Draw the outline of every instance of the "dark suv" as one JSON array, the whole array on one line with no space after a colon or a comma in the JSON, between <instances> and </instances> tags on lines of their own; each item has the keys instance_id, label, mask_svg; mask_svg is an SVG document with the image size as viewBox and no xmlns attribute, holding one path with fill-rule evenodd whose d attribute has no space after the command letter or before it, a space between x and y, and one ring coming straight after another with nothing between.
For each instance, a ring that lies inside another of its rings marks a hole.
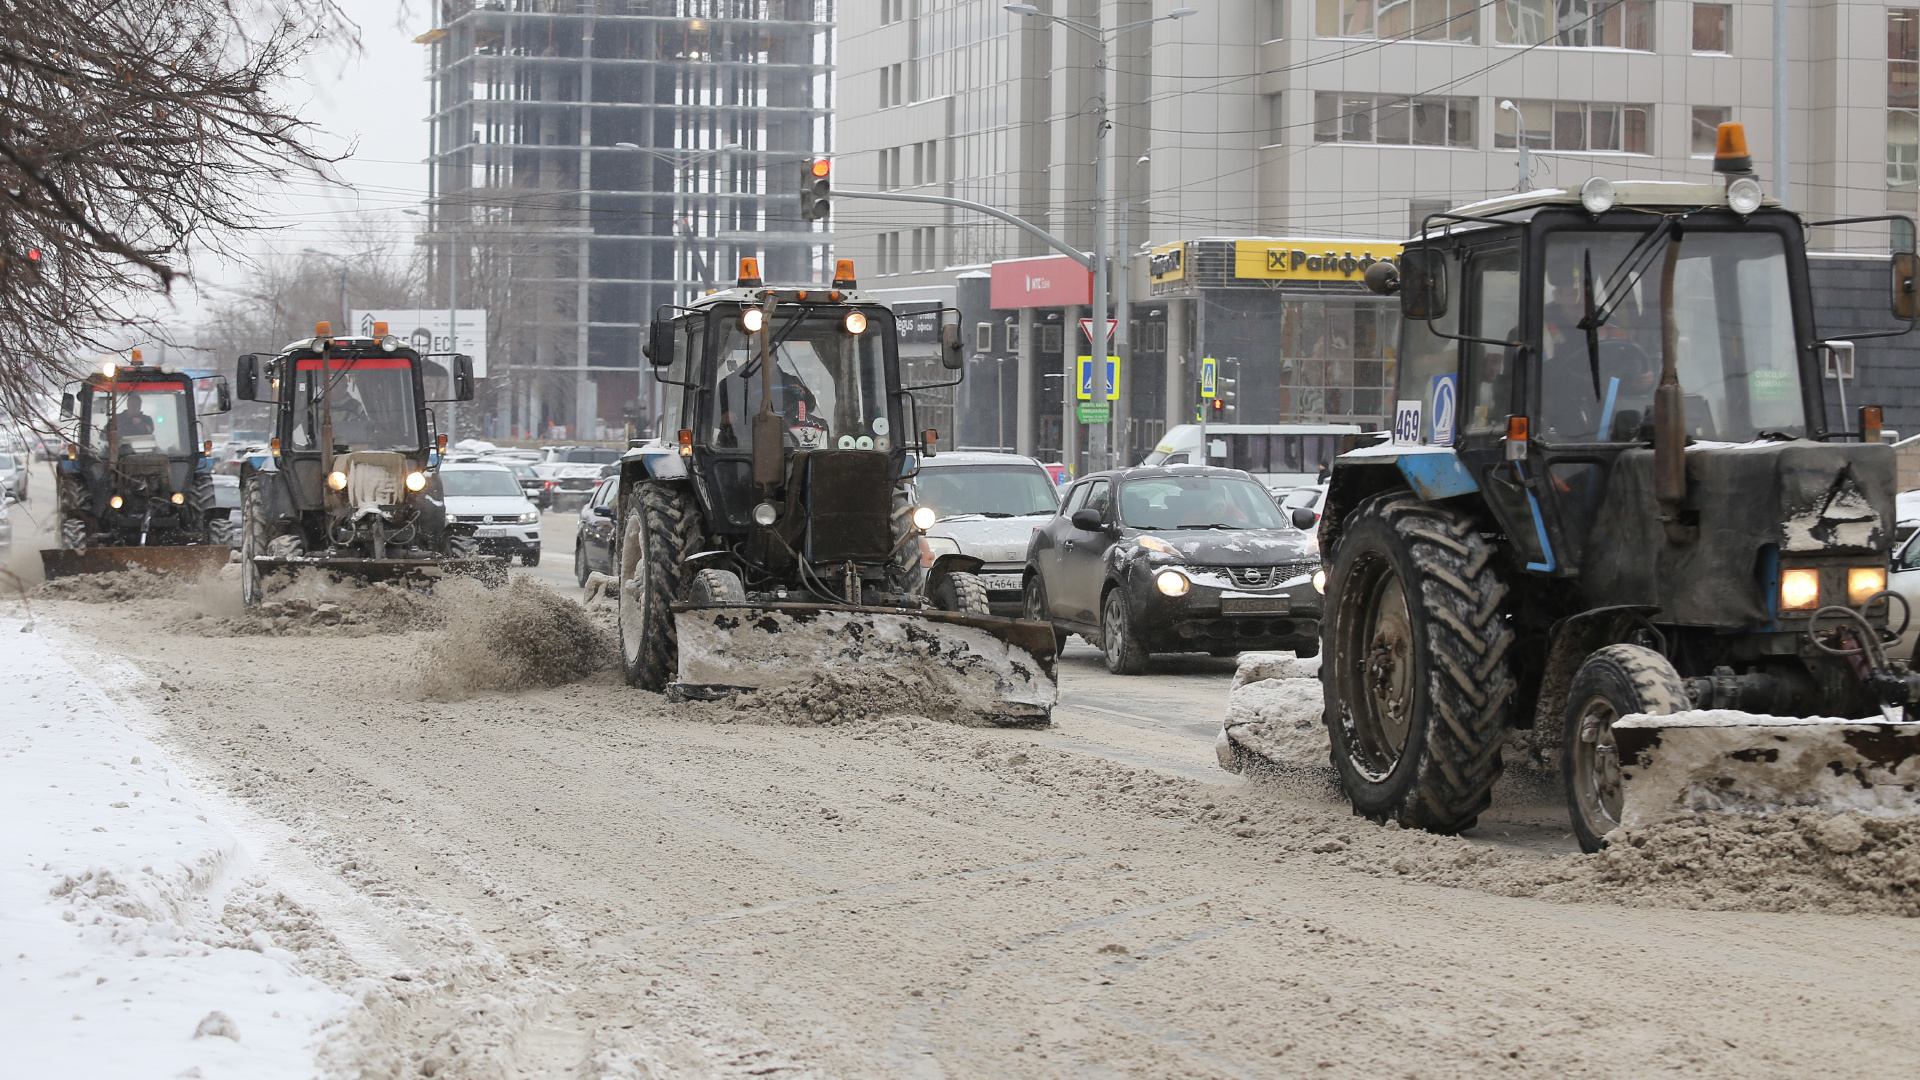
<instances>
[{"instance_id":1,"label":"dark suv","mask_svg":"<svg viewBox=\"0 0 1920 1080\"><path fill-rule=\"evenodd\" d=\"M1246 472L1202 466L1140 467L1088 475L1073 484L1059 510L1033 533L1025 562L1024 603L1026 617L1051 622L1060 636L1075 632L1103 649L1110 672L1139 675L1153 652L1204 652L1223 657L1250 650L1285 649L1305 657L1318 654L1323 582L1316 539L1285 517L1269 493Z\"/></svg>"}]
</instances>

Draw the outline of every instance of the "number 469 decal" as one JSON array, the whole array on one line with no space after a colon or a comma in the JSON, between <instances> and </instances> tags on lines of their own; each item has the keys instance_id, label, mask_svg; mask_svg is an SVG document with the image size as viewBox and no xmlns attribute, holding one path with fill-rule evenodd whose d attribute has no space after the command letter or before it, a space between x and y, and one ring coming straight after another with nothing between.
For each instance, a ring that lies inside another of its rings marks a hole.
<instances>
[{"instance_id":1,"label":"number 469 decal","mask_svg":"<svg viewBox=\"0 0 1920 1080\"><path fill-rule=\"evenodd\" d=\"M1394 445L1419 445L1421 441L1423 402L1419 399L1398 400L1392 432L1392 437Z\"/></svg>"}]
</instances>

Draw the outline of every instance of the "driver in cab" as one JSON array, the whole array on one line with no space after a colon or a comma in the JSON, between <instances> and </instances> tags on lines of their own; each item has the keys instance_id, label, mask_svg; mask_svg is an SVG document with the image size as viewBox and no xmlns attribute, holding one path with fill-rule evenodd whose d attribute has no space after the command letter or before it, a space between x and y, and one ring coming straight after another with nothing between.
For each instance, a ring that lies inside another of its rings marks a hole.
<instances>
[{"instance_id":1,"label":"driver in cab","mask_svg":"<svg viewBox=\"0 0 1920 1080\"><path fill-rule=\"evenodd\" d=\"M155 431L154 419L144 413L140 394L128 394L121 412L108 421L108 437L118 437L122 439L153 435Z\"/></svg>"}]
</instances>

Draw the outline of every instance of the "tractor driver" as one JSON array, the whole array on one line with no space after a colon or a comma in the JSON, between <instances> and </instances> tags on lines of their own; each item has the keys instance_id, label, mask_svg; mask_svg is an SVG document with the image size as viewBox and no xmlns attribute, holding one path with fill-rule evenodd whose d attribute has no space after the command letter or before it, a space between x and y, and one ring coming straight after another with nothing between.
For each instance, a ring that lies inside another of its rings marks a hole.
<instances>
[{"instance_id":1,"label":"tractor driver","mask_svg":"<svg viewBox=\"0 0 1920 1080\"><path fill-rule=\"evenodd\" d=\"M140 393L127 394L122 411L109 421L108 427L109 433L123 439L144 436L152 436L156 430L153 419L144 413Z\"/></svg>"}]
</instances>

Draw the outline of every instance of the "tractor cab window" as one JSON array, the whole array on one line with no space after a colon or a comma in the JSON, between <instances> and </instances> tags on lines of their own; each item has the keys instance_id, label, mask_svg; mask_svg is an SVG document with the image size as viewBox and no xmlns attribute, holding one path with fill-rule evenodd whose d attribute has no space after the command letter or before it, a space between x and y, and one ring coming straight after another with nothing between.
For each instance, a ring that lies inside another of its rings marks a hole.
<instances>
[{"instance_id":1,"label":"tractor cab window","mask_svg":"<svg viewBox=\"0 0 1920 1080\"><path fill-rule=\"evenodd\" d=\"M781 308L774 322L775 337L772 410L782 418L785 447L798 450L825 449L891 450L896 436L889 419L882 338L887 330L876 325L857 335L845 330L845 308L817 309L804 315ZM750 447L752 418L761 406L760 341L740 330L735 314L716 315L709 330L717 337L712 383L712 410L708 442L715 447Z\"/></svg>"},{"instance_id":2,"label":"tractor cab window","mask_svg":"<svg viewBox=\"0 0 1920 1080\"><path fill-rule=\"evenodd\" d=\"M114 392L104 389L93 389L89 406L89 444L98 452L113 453L116 438L118 454L162 454L173 457L189 454L189 434L186 429L185 391L183 387Z\"/></svg>"},{"instance_id":3,"label":"tractor cab window","mask_svg":"<svg viewBox=\"0 0 1920 1080\"><path fill-rule=\"evenodd\" d=\"M334 360L331 364L330 405L334 445L351 451L380 450L417 450L424 444L417 426L411 367L405 359ZM321 362L318 358L298 361L293 398L294 417L293 448L298 451L317 451L324 417Z\"/></svg>"},{"instance_id":4,"label":"tractor cab window","mask_svg":"<svg viewBox=\"0 0 1920 1080\"><path fill-rule=\"evenodd\" d=\"M1468 264L1469 296L1474 322L1471 332L1476 337L1509 341L1521 341L1520 302L1521 263L1518 245L1508 244L1477 252ZM1472 381L1464 425L1467 433L1503 432L1510 409L1514 370L1519 361L1520 349L1476 342L1465 346L1472 357L1468 374ZM1437 431L1451 419L1443 402L1429 405L1429 429Z\"/></svg>"},{"instance_id":5,"label":"tractor cab window","mask_svg":"<svg viewBox=\"0 0 1920 1080\"><path fill-rule=\"evenodd\" d=\"M1444 314L1434 320L1406 319L1402 321L1402 338L1397 374L1397 400L1422 400L1422 417L1433 417L1435 389L1457 379L1459 364L1459 344L1447 335L1459 334L1459 305L1457 300L1449 303ZM1459 283L1459 265L1456 252L1449 252L1446 261L1448 282ZM1337 452L1337 436L1333 436L1335 450L1325 456L1330 460ZM1423 424L1423 442L1431 429L1429 424ZM1318 462L1299 471L1316 471Z\"/></svg>"},{"instance_id":6,"label":"tractor cab window","mask_svg":"<svg viewBox=\"0 0 1920 1080\"><path fill-rule=\"evenodd\" d=\"M1535 430L1550 442L1650 442L1653 402L1662 366L1661 289L1667 242L1647 241L1647 231L1561 231L1549 237L1545 248L1546 298L1542 314L1541 414ZM1687 231L1681 239L1673 285L1677 375L1683 391L1687 434L1697 440L1740 442L1765 433L1803 435L1805 423L1783 237L1770 231ZM1591 337L1580 326L1590 298L1600 323Z\"/></svg>"}]
</instances>

